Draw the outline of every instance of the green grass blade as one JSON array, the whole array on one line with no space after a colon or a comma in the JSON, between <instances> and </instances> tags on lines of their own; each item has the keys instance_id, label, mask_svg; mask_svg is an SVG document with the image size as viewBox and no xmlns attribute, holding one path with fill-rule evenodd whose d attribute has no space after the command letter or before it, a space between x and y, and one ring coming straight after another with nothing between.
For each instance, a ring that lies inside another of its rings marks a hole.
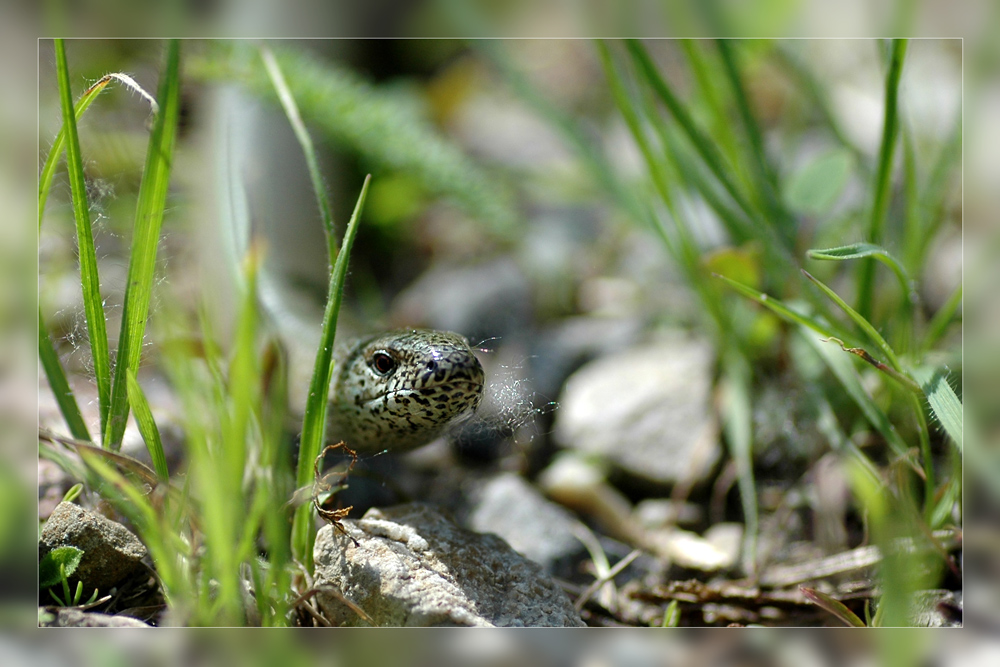
<instances>
[{"instance_id":1,"label":"green grass blade","mask_svg":"<svg viewBox=\"0 0 1000 667\"><path fill-rule=\"evenodd\" d=\"M815 589L802 586L800 590L808 600L830 613L842 622L849 627L865 627L865 623L845 605L831 596Z\"/></svg>"},{"instance_id":2,"label":"green grass blade","mask_svg":"<svg viewBox=\"0 0 1000 667\"><path fill-rule=\"evenodd\" d=\"M898 130L898 91L902 68L908 43L906 39L893 39L889 68L886 78L885 89L885 104L881 145L871 208L871 215L867 235L870 242L877 243L881 241L888 211L891 194L890 184L896 135ZM858 311L866 321L871 318L872 301L874 293L874 266L867 263L860 266L857 297Z\"/></svg>"},{"instance_id":3,"label":"green grass blade","mask_svg":"<svg viewBox=\"0 0 1000 667\"><path fill-rule=\"evenodd\" d=\"M660 74L649 55L637 40L627 40L626 46L643 80L668 110L711 173L729 196L749 220L753 236L764 243L770 259L785 273L794 263L790 253L791 245L789 239L779 234L776 226L765 221L759 212L740 191L730 174L732 170L714 144L696 125L693 119ZM740 219L726 213L724 209L714 205L730 231L738 230L741 225ZM737 243L744 240L748 232L742 231L736 238ZM710 202L715 198L709 195L705 199ZM689 170L681 168L686 178ZM665 143L669 145L669 140L665 138ZM704 189L704 183L699 189Z\"/></svg>"},{"instance_id":4,"label":"green grass blade","mask_svg":"<svg viewBox=\"0 0 1000 667\"><path fill-rule=\"evenodd\" d=\"M678 600L674 599L666 607L661 627L668 628L678 627L681 619L681 617Z\"/></svg>"},{"instance_id":5,"label":"green grass blade","mask_svg":"<svg viewBox=\"0 0 1000 667\"><path fill-rule=\"evenodd\" d=\"M908 291L913 289L905 268L886 250L880 246L868 243L857 243L844 246L825 249L812 249L807 251L807 256L812 259L822 260L839 261L871 257L885 264L897 275L904 290Z\"/></svg>"},{"instance_id":6,"label":"green grass blade","mask_svg":"<svg viewBox=\"0 0 1000 667\"><path fill-rule=\"evenodd\" d=\"M820 355L850 397L858 407L871 425L883 436L895 454L901 457L909 459L909 448L885 413L864 389L848 357L827 342L815 338L803 332L803 336Z\"/></svg>"},{"instance_id":7,"label":"green grass blade","mask_svg":"<svg viewBox=\"0 0 1000 667\"><path fill-rule=\"evenodd\" d=\"M669 186L669 179L661 163L655 157L648 138L642 127L641 121L629 97L619 73L612 60L611 53L605 41L598 41L596 45L598 54L608 81L611 94L649 169L653 184L672 217L677 220L676 210ZM686 228L678 222L677 227L681 235L681 248L675 248L672 241L663 228L656 225L654 227L667 249L678 261L687 266L686 255L681 254L681 250L687 246L690 241L685 241Z\"/></svg>"},{"instance_id":8,"label":"green grass blade","mask_svg":"<svg viewBox=\"0 0 1000 667\"><path fill-rule=\"evenodd\" d=\"M332 373L332 361L337 321L342 298L343 287L350 255L371 179L370 174L365 180L331 273L323 324L321 343L317 354L304 416L296 481L299 488L312 482L313 464L325 436L328 398ZM293 531L294 554L311 569L314 528L311 504L305 504L297 509L294 520Z\"/></svg>"},{"instance_id":9,"label":"green grass blade","mask_svg":"<svg viewBox=\"0 0 1000 667\"><path fill-rule=\"evenodd\" d=\"M830 328L825 326L816 320L801 314L791 309L780 301L764 293L719 274L713 274L738 292L767 308L788 322L806 327L828 338L839 338L839 333Z\"/></svg>"},{"instance_id":10,"label":"green grass blade","mask_svg":"<svg viewBox=\"0 0 1000 667\"><path fill-rule=\"evenodd\" d=\"M628 40L626 46L644 79L656 94L685 133L713 174L741 209L752 218L756 217L754 210L729 176L730 169L710 140L699 130L694 121L662 77L647 52L637 40Z\"/></svg>"},{"instance_id":11,"label":"green grass blade","mask_svg":"<svg viewBox=\"0 0 1000 667\"><path fill-rule=\"evenodd\" d=\"M117 81L141 95L150 103L153 113L157 113L158 107L154 99L130 77L121 73L111 73L105 75L86 90L77 101L74 110L74 117L78 121L93 102L110 83ZM58 162L65 146L66 136L66 129L64 125L55 137L49 153L40 173L39 180L39 195L38 212L40 229L47 199Z\"/></svg>"},{"instance_id":12,"label":"green grass blade","mask_svg":"<svg viewBox=\"0 0 1000 667\"><path fill-rule=\"evenodd\" d=\"M96 252L90 218L79 140L72 101L64 41L58 38L55 42L56 60L63 124L66 131L67 170L70 182L77 235L83 297L99 401L99 407L102 426L106 423L109 412L111 389L110 361L105 316L101 297Z\"/></svg>"},{"instance_id":13,"label":"green grass blade","mask_svg":"<svg viewBox=\"0 0 1000 667\"><path fill-rule=\"evenodd\" d=\"M39 327L38 331L39 347L39 357L49 383L50 388L55 398L72 436L78 440L91 441L91 438L57 352L54 347L46 327L40 309L39 311Z\"/></svg>"},{"instance_id":14,"label":"green grass blade","mask_svg":"<svg viewBox=\"0 0 1000 667\"><path fill-rule=\"evenodd\" d=\"M867 258L872 258L882 263L891 269L898 279L902 293L902 306L901 316L904 320L902 327L909 327L912 322L912 313L918 302L919 298L915 281L911 280L903 264L882 247L874 244L866 243L858 243L840 247L825 249L815 249L807 251L807 255L810 259L838 261Z\"/></svg>"},{"instance_id":15,"label":"green grass blade","mask_svg":"<svg viewBox=\"0 0 1000 667\"><path fill-rule=\"evenodd\" d=\"M179 41L170 39L167 46L166 63L158 91L158 97L161 109L155 120L147 150L146 161L139 191L123 309L110 411L105 421L104 444L106 448L119 449L129 410L126 379L128 371L135 371L139 364L151 295L159 238L168 191L179 112Z\"/></svg>"},{"instance_id":16,"label":"green grass blade","mask_svg":"<svg viewBox=\"0 0 1000 667\"><path fill-rule=\"evenodd\" d=\"M781 230L785 238L790 244L794 244L795 232L795 222L785 209L777 195L777 178L772 167L768 162L760 129L751 109L732 50L730 40L717 39L715 43L722 59L723 67L730 85L739 115L746 135L749 140L751 151L751 165L759 193L769 214Z\"/></svg>"},{"instance_id":17,"label":"green grass blade","mask_svg":"<svg viewBox=\"0 0 1000 667\"><path fill-rule=\"evenodd\" d=\"M877 346L886 356L893 370L902 373L902 369L895 353L884 339L869 321L852 308L830 288L803 269L803 274L846 313Z\"/></svg>"},{"instance_id":18,"label":"green grass blade","mask_svg":"<svg viewBox=\"0 0 1000 667\"><path fill-rule=\"evenodd\" d=\"M947 372L943 369L935 369L928 367L920 367L913 370L913 375L923 390L932 412L946 432L955 443L960 451L963 447L963 408L961 402L947 380Z\"/></svg>"},{"instance_id":19,"label":"green grass blade","mask_svg":"<svg viewBox=\"0 0 1000 667\"><path fill-rule=\"evenodd\" d=\"M331 259L336 255L336 242L334 234L334 222L330 204L321 175L312 140L306 129L297 105L272 51L267 46L261 46L260 53L272 84L298 141L302 147L326 234L329 246L329 255Z\"/></svg>"},{"instance_id":20,"label":"green grass blade","mask_svg":"<svg viewBox=\"0 0 1000 667\"><path fill-rule=\"evenodd\" d=\"M722 78L719 74L719 66L711 58L708 43L701 40L689 39L681 39L676 42L685 55L704 105L711 114L710 132L721 152L731 158L740 153L741 149L727 105L727 100L718 82Z\"/></svg>"},{"instance_id":21,"label":"green grass blade","mask_svg":"<svg viewBox=\"0 0 1000 667\"><path fill-rule=\"evenodd\" d=\"M166 481L169 477L166 460L159 431L144 393L133 371L129 371L127 378L127 386L129 402L139 429L151 458L154 469L161 480Z\"/></svg>"}]
</instances>

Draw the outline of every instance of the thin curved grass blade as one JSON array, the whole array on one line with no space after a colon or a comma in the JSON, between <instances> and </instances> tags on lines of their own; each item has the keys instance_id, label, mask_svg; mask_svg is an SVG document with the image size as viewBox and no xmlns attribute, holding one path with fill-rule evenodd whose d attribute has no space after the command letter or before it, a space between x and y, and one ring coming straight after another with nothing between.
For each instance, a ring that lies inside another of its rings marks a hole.
<instances>
[{"instance_id":1,"label":"thin curved grass blade","mask_svg":"<svg viewBox=\"0 0 1000 667\"><path fill-rule=\"evenodd\" d=\"M129 411L127 388L127 372L135 370L139 364L152 290L157 251L169 184L179 111L179 42L171 39L168 43L166 62L158 93L161 108L153 127L147 152L143 176L139 190L122 317L121 331L109 412L104 423L104 447L119 449Z\"/></svg>"},{"instance_id":2,"label":"thin curved grass blade","mask_svg":"<svg viewBox=\"0 0 1000 667\"><path fill-rule=\"evenodd\" d=\"M83 298L94 371L98 394L101 423L105 425L109 412L111 389L111 370L105 316L101 297L96 252L90 218L80 146L72 100L64 40L56 39L55 44L57 72L62 115L66 136L67 169L71 186L72 204L76 226Z\"/></svg>"}]
</instances>

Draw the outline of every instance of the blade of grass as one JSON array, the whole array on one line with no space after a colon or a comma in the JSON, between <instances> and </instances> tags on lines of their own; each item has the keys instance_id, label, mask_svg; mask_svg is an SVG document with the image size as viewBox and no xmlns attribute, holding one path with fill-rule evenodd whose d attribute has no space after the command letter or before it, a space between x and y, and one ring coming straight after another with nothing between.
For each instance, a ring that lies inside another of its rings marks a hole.
<instances>
[{"instance_id":1,"label":"blade of grass","mask_svg":"<svg viewBox=\"0 0 1000 667\"><path fill-rule=\"evenodd\" d=\"M868 241L876 244L881 241L888 211L891 192L890 185L897 128L898 104L898 88L908 41L904 39L893 39L889 67L885 84L885 104L882 135L877 172L873 190L873 197L869 227L867 231ZM858 306L858 311L865 320L870 320L874 293L874 265L866 263L859 267L856 302Z\"/></svg>"},{"instance_id":2,"label":"blade of grass","mask_svg":"<svg viewBox=\"0 0 1000 667\"><path fill-rule=\"evenodd\" d=\"M731 46L730 40L716 39L715 44L721 56L724 69L731 88L744 131L749 140L752 158L751 165L758 191L769 214L781 231L787 243L794 246L795 234L795 221L784 208L777 194L777 178L772 167L768 162L760 129L752 113Z\"/></svg>"},{"instance_id":3,"label":"blade of grass","mask_svg":"<svg viewBox=\"0 0 1000 667\"><path fill-rule=\"evenodd\" d=\"M931 449L926 415L918 393L912 392L908 394L908 399L915 416L918 436L920 447L924 486L924 493L925 515L929 513L933 503L936 484L934 465Z\"/></svg>"},{"instance_id":4,"label":"blade of grass","mask_svg":"<svg viewBox=\"0 0 1000 667\"><path fill-rule=\"evenodd\" d=\"M803 274L846 313L885 355L893 369L899 373L903 373L896 354L884 339L869 321L840 298L833 290L804 270L801 270Z\"/></svg>"},{"instance_id":5,"label":"blade of grass","mask_svg":"<svg viewBox=\"0 0 1000 667\"><path fill-rule=\"evenodd\" d=\"M627 93L623 82L613 62L609 48L604 40L599 40L596 44L598 54L608 81L612 96L648 166L653 184L675 222L681 242L678 248L660 226L653 226L669 252L685 267L691 266L692 256L691 252L692 244L686 229L677 219L676 210L669 186L669 179L665 173L662 164L655 158L652 147L641 125L641 121Z\"/></svg>"},{"instance_id":6,"label":"blade of grass","mask_svg":"<svg viewBox=\"0 0 1000 667\"><path fill-rule=\"evenodd\" d=\"M813 318L808 317L794 311L780 301L754 289L721 275L714 274L736 290L771 310L780 317L791 323L801 325L803 333L806 328L823 335L825 339L815 339L810 336L804 336L827 363L849 395L859 407L868 420L886 439L895 452L901 456L907 456L907 447L887 417L863 389L846 358L841 354L833 355L825 341L832 340L837 341L844 350L848 349L839 337L831 334L832 329Z\"/></svg>"},{"instance_id":7,"label":"blade of grass","mask_svg":"<svg viewBox=\"0 0 1000 667\"><path fill-rule=\"evenodd\" d=\"M153 465L158 477L165 481L170 479L159 431L152 414L150 407L143 391L137 380L133 371L129 371L127 378L128 384L128 397L137 425L149 452Z\"/></svg>"},{"instance_id":8,"label":"blade of grass","mask_svg":"<svg viewBox=\"0 0 1000 667\"><path fill-rule=\"evenodd\" d=\"M323 323L321 343L317 354L305 411L296 479L296 487L303 487L312 481L314 459L319 453L326 429L327 406L332 372L333 347L347 266L371 179L370 174L365 180L345 234L331 274ZM312 546L315 536L315 525L312 519L312 504L305 504L296 510L293 526L293 554L311 570L312 564Z\"/></svg>"},{"instance_id":9,"label":"blade of grass","mask_svg":"<svg viewBox=\"0 0 1000 667\"><path fill-rule=\"evenodd\" d=\"M49 383L50 388L55 398L72 436L77 439L91 442L91 437L84 421L77 402L58 355L54 347L42 317L41 310L39 310L39 327L38 331L39 347L39 357Z\"/></svg>"},{"instance_id":10,"label":"blade of grass","mask_svg":"<svg viewBox=\"0 0 1000 667\"><path fill-rule=\"evenodd\" d=\"M779 300L774 298L767 294L719 274L712 274L722 280L732 288L770 310L786 321L794 324L798 324L810 329L828 338L839 338L843 332L838 328L832 327L815 319L794 311Z\"/></svg>"},{"instance_id":11,"label":"blade of grass","mask_svg":"<svg viewBox=\"0 0 1000 667\"><path fill-rule=\"evenodd\" d=\"M89 470L100 479L96 487L101 495L113 504L115 508L132 521L142 542L148 549L168 605L172 606L174 600L183 599L190 585L182 570L180 554L186 554L186 548L176 530L161 521L146 494L105 460L100 451L82 450L78 452Z\"/></svg>"},{"instance_id":12,"label":"blade of grass","mask_svg":"<svg viewBox=\"0 0 1000 667\"><path fill-rule=\"evenodd\" d=\"M811 249L807 251L807 257L818 260L839 261L866 258L873 258L889 267L897 277L904 294L910 303L914 303L917 295L915 282L910 279L906 270L902 264L886 250L880 246L868 243L857 243L844 246L825 249Z\"/></svg>"},{"instance_id":13,"label":"blade of grass","mask_svg":"<svg viewBox=\"0 0 1000 667\"><path fill-rule=\"evenodd\" d=\"M845 605L831 596L816 589L800 586L800 590L805 598L833 615L849 627L865 627L865 623Z\"/></svg>"},{"instance_id":14,"label":"blade of grass","mask_svg":"<svg viewBox=\"0 0 1000 667\"><path fill-rule=\"evenodd\" d=\"M297 139L303 150L328 242L328 253L331 260L336 256L337 246L333 226L333 217L311 138L306 129L297 105L271 50L266 46L260 46L260 53L269 77Z\"/></svg>"},{"instance_id":15,"label":"blade of grass","mask_svg":"<svg viewBox=\"0 0 1000 667\"><path fill-rule=\"evenodd\" d=\"M883 436L896 455L909 461L910 457L909 448L887 416L864 389L848 357L825 342L803 332L804 338L820 355L850 397L858 407L871 425Z\"/></svg>"},{"instance_id":16,"label":"blade of grass","mask_svg":"<svg viewBox=\"0 0 1000 667\"><path fill-rule=\"evenodd\" d=\"M681 617L678 600L674 599L666 607L661 627L668 628L678 627L680 622L680 617Z\"/></svg>"},{"instance_id":17,"label":"blade of grass","mask_svg":"<svg viewBox=\"0 0 1000 667\"><path fill-rule=\"evenodd\" d=\"M148 147L143 175L139 190L128 271L128 280L125 293L110 410L104 421L104 447L114 449L120 447L129 410L126 379L128 371L135 371L139 364L152 289L157 250L169 184L179 112L179 41L170 39L167 46L166 63L158 91L161 110L155 120Z\"/></svg>"},{"instance_id":18,"label":"blade of grass","mask_svg":"<svg viewBox=\"0 0 1000 667\"><path fill-rule=\"evenodd\" d=\"M946 432L955 443L960 451L963 447L963 407L961 402L947 380L947 373L945 369L936 369L924 366L913 369L913 375L922 388L932 412Z\"/></svg>"},{"instance_id":19,"label":"blade of grass","mask_svg":"<svg viewBox=\"0 0 1000 667\"><path fill-rule=\"evenodd\" d=\"M627 40L626 46L644 79L680 126L703 160L736 204L759 226L768 226L759 222L759 216L742 193L738 189L729 174L730 169L710 140L699 130L694 121L662 77L644 47L636 40Z\"/></svg>"},{"instance_id":20,"label":"blade of grass","mask_svg":"<svg viewBox=\"0 0 1000 667\"><path fill-rule=\"evenodd\" d=\"M735 155L741 150L723 97L723 93L717 83L720 78L718 74L718 66L711 58L706 42L692 39L682 39L677 42L690 65L692 74L707 108L713 114L710 131L721 151L731 157Z\"/></svg>"},{"instance_id":21,"label":"blade of grass","mask_svg":"<svg viewBox=\"0 0 1000 667\"><path fill-rule=\"evenodd\" d=\"M365 180L353 213L345 231L343 241L335 257L336 243L331 233L328 249L332 266L323 321L320 346L317 352L303 422L296 479L296 486L301 489L312 481L314 463L326 432L328 397L332 375L333 355L337 324L347 266L371 179L370 174ZM312 174L315 194L325 215L331 215L326 192L322 185L316 161L313 144L299 117L294 96L285 83L280 67L273 56L269 58L263 53L272 86L276 89L290 122L296 129L296 134ZM312 546L316 535L311 504L305 504L297 509L293 519L292 536L292 554L311 571L312 565ZM333 229L332 218L323 221L329 231Z\"/></svg>"},{"instance_id":22,"label":"blade of grass","mask_svg":"<svg viewBox=\"0 0 1000 667\"><path fill-rule=\"evenodd\" d=\"M149 102L154 115L158 112L158 105L152 97L128 75L121 73L109 73L102 77L88 88L78 99L74 108L74 117L78 121L93 102L110 83L117 81L139 94ZM39 229L41 228L45 206L57 165L65 146L66 138L66 127L62 126L56 136L39 176L39 201L38 205Z\"/></svg>"},{"instance_id":23,"label":"blade of grass","mask_svg":"<svg viewBox=\"0 0 1000 667\"><path fill-rule=\"evenodd\" d=\"M657 158L648 136L643 130L641 119L626 90L618 70L613 62L610 50L604 41L598 41L597 48L613 97L649 168L653 183L674 224L677 235L677 243L673 241L661 224L656 224L654 230L669 252L682 268L688 281L698 292L703 303L721 331L728 331L731 327L713 292L706 285L705 275L701 265L700 252L688 226L680 216L670 190L670 179L664 170L664 166Z\"/></svg>"},{"instance_id":24,"label":"blade of grass","mask_svg":"<svg viewBox=\"0 0 1000 667\"><path fill-rule=\"evenodd\" d=\"M775 226L768 223L740 191L730 174L731 169L710 139L699 130L692 118L660 74L649 55L637 40L627 40L626 46L643 80L668 110L711 173L749 220L753 238L762 241L771 261L778 267L778 273L785 274L795 265L789 240L781 235ZM728 227L739 223L739 218L723 214L723 209L718 209ZM680 169L681 173L687 177L689 169ZM737 238L737 243L743 239Z\"/></svg>"},{"instance_id":25,"label":"blade of grass","mask_svg":"<svg viewBox=\"0 0 1000 667\"><path fill-rule=\"evenodd\" d=\"M66 133L67 172L69 176L77 234L81 279L88 332L97 387L102 428L108 420L111 392L111 380L110 361L105 316L101 297L96 252L91 225L79 140L73 108L65 46L62 39L56 39L55 44L57 73L63 122Z\"/></svg>"},{"instance_id":26,"label":"blade of grass","mask_svg":"<svg viewBox=\"0 0 1000 667\"><path fill-rule=\"evenodd\" d=\"M808 250L806 255L812 259L837 261L868 258L872 258L889 267L896 276L900 284L901 294L899 316L890 323L895 325L894 339L899 347L904 353L912 348L913 331L915 327L914 314L919 305L919 297L916 282L910 279L903 265L885 249L878 245L866 243L857 243L836 248Z\"/></svg>"}]
</instances>

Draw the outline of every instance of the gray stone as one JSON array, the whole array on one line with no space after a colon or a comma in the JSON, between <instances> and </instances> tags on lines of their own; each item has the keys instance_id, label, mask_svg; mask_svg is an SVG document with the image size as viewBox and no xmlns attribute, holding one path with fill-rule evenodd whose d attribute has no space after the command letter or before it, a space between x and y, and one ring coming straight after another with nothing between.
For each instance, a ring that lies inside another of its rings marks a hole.
<instances>
[{"instance_id":1,"label":"gray stone","mask_svg":"<svg viewBox=\"0 0 1000 667\"><path fill-rule=\"evenodd\" d=\"M40 627L127 627L148 628L152 626L140 620L132 617L121 615L112 615L95 612L88 612L75 608L68 608L46 609L46 615L43 619L40 614Z\"/></svg>"},{"instance_id":2,"label":"gray stone","mask_svg":"<svg viewBox=\"0 0 1000 667\"><path fill-rule=\"evenodd\" d=\"M473 494L473 506L468 517L468 526L477 532L497 534L518 552L542 565L549 574L556 573L559 566L573 560L584 548L580 541L574 536L573 527L577 520L569 511L547 499L519 475L512 473L502 473L487 482Z\"/></svg>"},{"instance_id":3,"label":"gray stone","mask_svg":"<svg viewBox=\"0 0 1000 667\"><path fill-rule=\"evenodd\" d=\"M73 546L83 550L84 554L72 579L82 581L88 592L94 588L104 592L122 581L142 567L142 560L146 555L146 549L136 536L122 525L72 503L62 502L56 507L43 527L39 542L39 558L58 547Z\"/></svg>"},{"instance_id":4,"label":"gray stone","mask_svg":"<svg viewBox=\"0 0 1000 667\"><path fill-rule=\"evenodd\" d=\"M708 342L678 338L637 348L591 361L571 376L565 386L556 416L555 436L560 445L607 458L634 475L664 484L703 480L721 455L716 423L711 408L713 350Z\"/></svg>"},{"instance_id":5,"label":"gray stone","mask_svg":"<svg viewBox=\"0 0 1000 667\"><path fill-rule=\"evenodd\" d=\"M950 627L962 627L963 605L963 593L940 589L918 591L913 595L909 623L914 627L927 627L931 628Z\"/></svg>"},{"instance_id":6,"label":"gray stone","mask_svg":"<svg viewBox=\"0 0 1000 667\"><path fill-rule=\"evenodd\" d=\"M379 626L580 626L584 625L565 593L543 572L541 566L521 556L497 535L482 535L461 528L432 508L422 504L407 504L391 508L369 510L362 519L344 521L345 529L360 543L356 545L332 526L326 526L318 532L314 552L317 586L330 585L362 608ZM321 592L316 598L321 609L334 624L363 625L364 621L333 595Z\"/></svg>"}]
</instances>

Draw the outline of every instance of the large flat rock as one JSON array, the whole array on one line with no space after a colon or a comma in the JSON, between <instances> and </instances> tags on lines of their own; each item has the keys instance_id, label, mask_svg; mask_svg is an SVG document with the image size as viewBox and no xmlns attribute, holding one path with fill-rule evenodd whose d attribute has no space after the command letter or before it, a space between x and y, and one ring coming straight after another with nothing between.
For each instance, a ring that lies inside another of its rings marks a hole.
<instances>
[{"instance_id":1,"label":"large flat rock","mask_svg":"<svg viewBox=\"0 0 1000 667\"><path fill-rule=\"evenodd\" d=\"M413 503L385 509L370 509L361 520L345 520L345 529L359 542L358 546L331 526L324 526L317 535L314 552L316 586L331 585L364 610L380 626L583 626L582 622L566 594L543 571L539 565L521 555L496 535L476 533L462 528L428 505ZM365 625L365 621L332 594L320 593L316 598L321 609L334 624Z\"/></svg>"}]
</instances>

